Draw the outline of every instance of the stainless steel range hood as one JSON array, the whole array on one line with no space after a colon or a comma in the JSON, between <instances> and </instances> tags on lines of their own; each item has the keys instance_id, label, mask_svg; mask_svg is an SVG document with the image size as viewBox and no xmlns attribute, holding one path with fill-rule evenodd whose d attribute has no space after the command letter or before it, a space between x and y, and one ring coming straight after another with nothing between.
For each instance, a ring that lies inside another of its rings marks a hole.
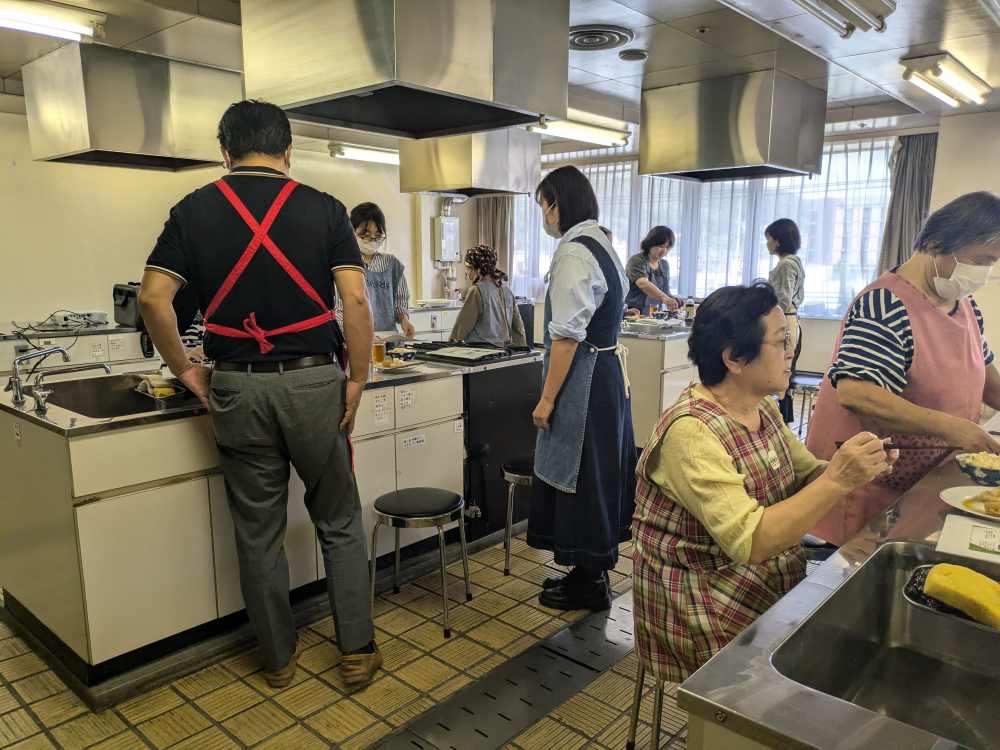
<instances>
[{"instance_id":1,"label":"stainless steel range hood","mask_svg":"<svg viewBox=\"0 0 1000 750\"><path fill-rule=\"evenodd\" d=\"M747 74L643 91L640 117L639 172L708 181L792 174L820 174L826 107L825 92L779 71L770 70Z\"/></svg>"},{"instance_id":2,"label":"stainless steel range hood","mask_svg":"<svg viewBox=\"0 0 1000 750\"><path fill-rule=\"evenodd\" d=\"M407 138L427 138L489 130L534 122L542 114L558 119L565 118L567 103L569 0L296 0L241 0L241 10L247 96L263 98L287 109L290 118Z\"/></svg>"},{"instance_id":3,"label":"stainless steel range hood","mask_svg":"<svg viewBox=\"0 0 1000 750\"><path fill-rule=\"evenodd\" d=\"M432 139L399 141L400 162L399 169L400 191L404 193L451 193L471 196L500 193L531 193L541 180L541 139L539 134L516 128Z\"/></svg>"},{"instance_id":4,"label":"stainless steel range hood","mask_svg":"<svg viewBox=\"0 0 1000 750\"><path fill-rule=\"evenodd\" d=\"M33 158L41 160L176 171L222 164L216 133L219 120L229 104L242 99L242 81L238 73L101 45L71 43L23 66L23 74L29 133Z\"/></svg>"}]
</instances>

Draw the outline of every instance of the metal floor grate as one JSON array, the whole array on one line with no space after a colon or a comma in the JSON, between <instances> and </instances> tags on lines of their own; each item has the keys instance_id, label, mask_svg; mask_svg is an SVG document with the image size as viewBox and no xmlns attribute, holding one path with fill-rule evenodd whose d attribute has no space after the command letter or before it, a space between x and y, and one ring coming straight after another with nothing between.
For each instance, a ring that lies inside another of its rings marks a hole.
<instances>
[{"instance_id":1,"label":"metal floor grate","mask_svg":"<svg viewBox=\"0 0 1000 750\"><path fill-rule=\"evenodd\" d=\"M379 750L497 750L577 693L633 648L631 592L618 596L609 611L594 613L540 642L509 662L498 667L465 689L427 711L378 746Z\"/></svg>"}]
</instances>

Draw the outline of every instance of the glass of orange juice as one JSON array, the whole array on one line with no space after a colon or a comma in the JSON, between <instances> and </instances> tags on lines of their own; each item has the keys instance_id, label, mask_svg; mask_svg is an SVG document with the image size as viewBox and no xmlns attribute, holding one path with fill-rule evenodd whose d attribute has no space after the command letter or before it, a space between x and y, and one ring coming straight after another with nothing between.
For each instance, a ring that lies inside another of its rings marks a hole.
<instances>
[{"instance_id":1,"label":"glass of orange juice","mask_svg":"<svg viewBox=\"0 0 1000 750\"><path fill-rule=\"evenodd\" d=\"M386 354L386 343L383 341L374 341L372 347L372 355L373 361L377 364L381 364L384 362Z\"/></svg>"}]
</instances>

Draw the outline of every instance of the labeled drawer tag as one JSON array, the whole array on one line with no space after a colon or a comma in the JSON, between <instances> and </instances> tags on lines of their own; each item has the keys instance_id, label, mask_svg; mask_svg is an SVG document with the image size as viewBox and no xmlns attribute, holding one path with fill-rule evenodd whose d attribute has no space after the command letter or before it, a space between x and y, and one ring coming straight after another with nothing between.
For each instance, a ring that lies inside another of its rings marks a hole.
<instances>
[{"instance_id":1,"label":"labeled drawer tag","mask_svg":"<svg viewBox=\"0 0 1000 750\"><path fill-rule=\"evenodd\" d=\"M410 386L408 387L399 387L397 390L399 401L399 408L402 410L410 408L416 403L416 386Z\"/></svg>"},{"instance_id":2,"label":"labeled drawer tag","mask_svg":"<svg viewBox=\"0 0 1000 750\"><path fill-rule=\"evenodd\" d=\"M388 424L390 413L388 407L387 393L383 391L379 393L375 393L372 398L372 404L373 422L376 424Z\"/></svg>"},{"instance_id":3,"label":"labeled drawer tag","mask_svg":"<svg viewBox=\"0 0 1000 750\"><path fill-rule=\"evenodd\" d=\"M464 433L464 420L456 420L454 424L454 433Z\"/></svg>"},{"instance_id":4,"label":"labeled drawer tag","mask_svg":"<svg viewBox=\"0 0 1000 750\"><path fill-rule=\"evenodd\" d=\"M405 449L413 447L422 444L426 442L426 434L422 434L404 438L402 439L402 448Z\"/></svg>"}]
</instances>

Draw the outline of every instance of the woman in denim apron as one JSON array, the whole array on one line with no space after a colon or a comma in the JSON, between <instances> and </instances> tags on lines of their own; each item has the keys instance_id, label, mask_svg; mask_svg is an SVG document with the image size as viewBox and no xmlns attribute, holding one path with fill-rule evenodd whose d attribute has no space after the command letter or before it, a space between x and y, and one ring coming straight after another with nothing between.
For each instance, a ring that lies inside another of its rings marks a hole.
<instances>
[{"instance_id":1,"label":"woman in denim apron","mask_svg":"<svg viewBox=\"0 0 1000 750\"><path fill-rule=\"evenodd\" d=\"M631 518L634 510L636 451L630 411L624 349L618 342L626 282L621 263L597 223L598 204L590 183L578 169L566 166L550 173L536 190L546 233L562 239L554 255L545 306L544 327L543 394L532 416L538 431L527 539L529 546L553 551L555 564L572 568L568 575L545 580L539 602L544 606L562 610L610 608L611 590L607 571L616 566L619 544L630 539Z\"/></svg>"}]
</instances>

